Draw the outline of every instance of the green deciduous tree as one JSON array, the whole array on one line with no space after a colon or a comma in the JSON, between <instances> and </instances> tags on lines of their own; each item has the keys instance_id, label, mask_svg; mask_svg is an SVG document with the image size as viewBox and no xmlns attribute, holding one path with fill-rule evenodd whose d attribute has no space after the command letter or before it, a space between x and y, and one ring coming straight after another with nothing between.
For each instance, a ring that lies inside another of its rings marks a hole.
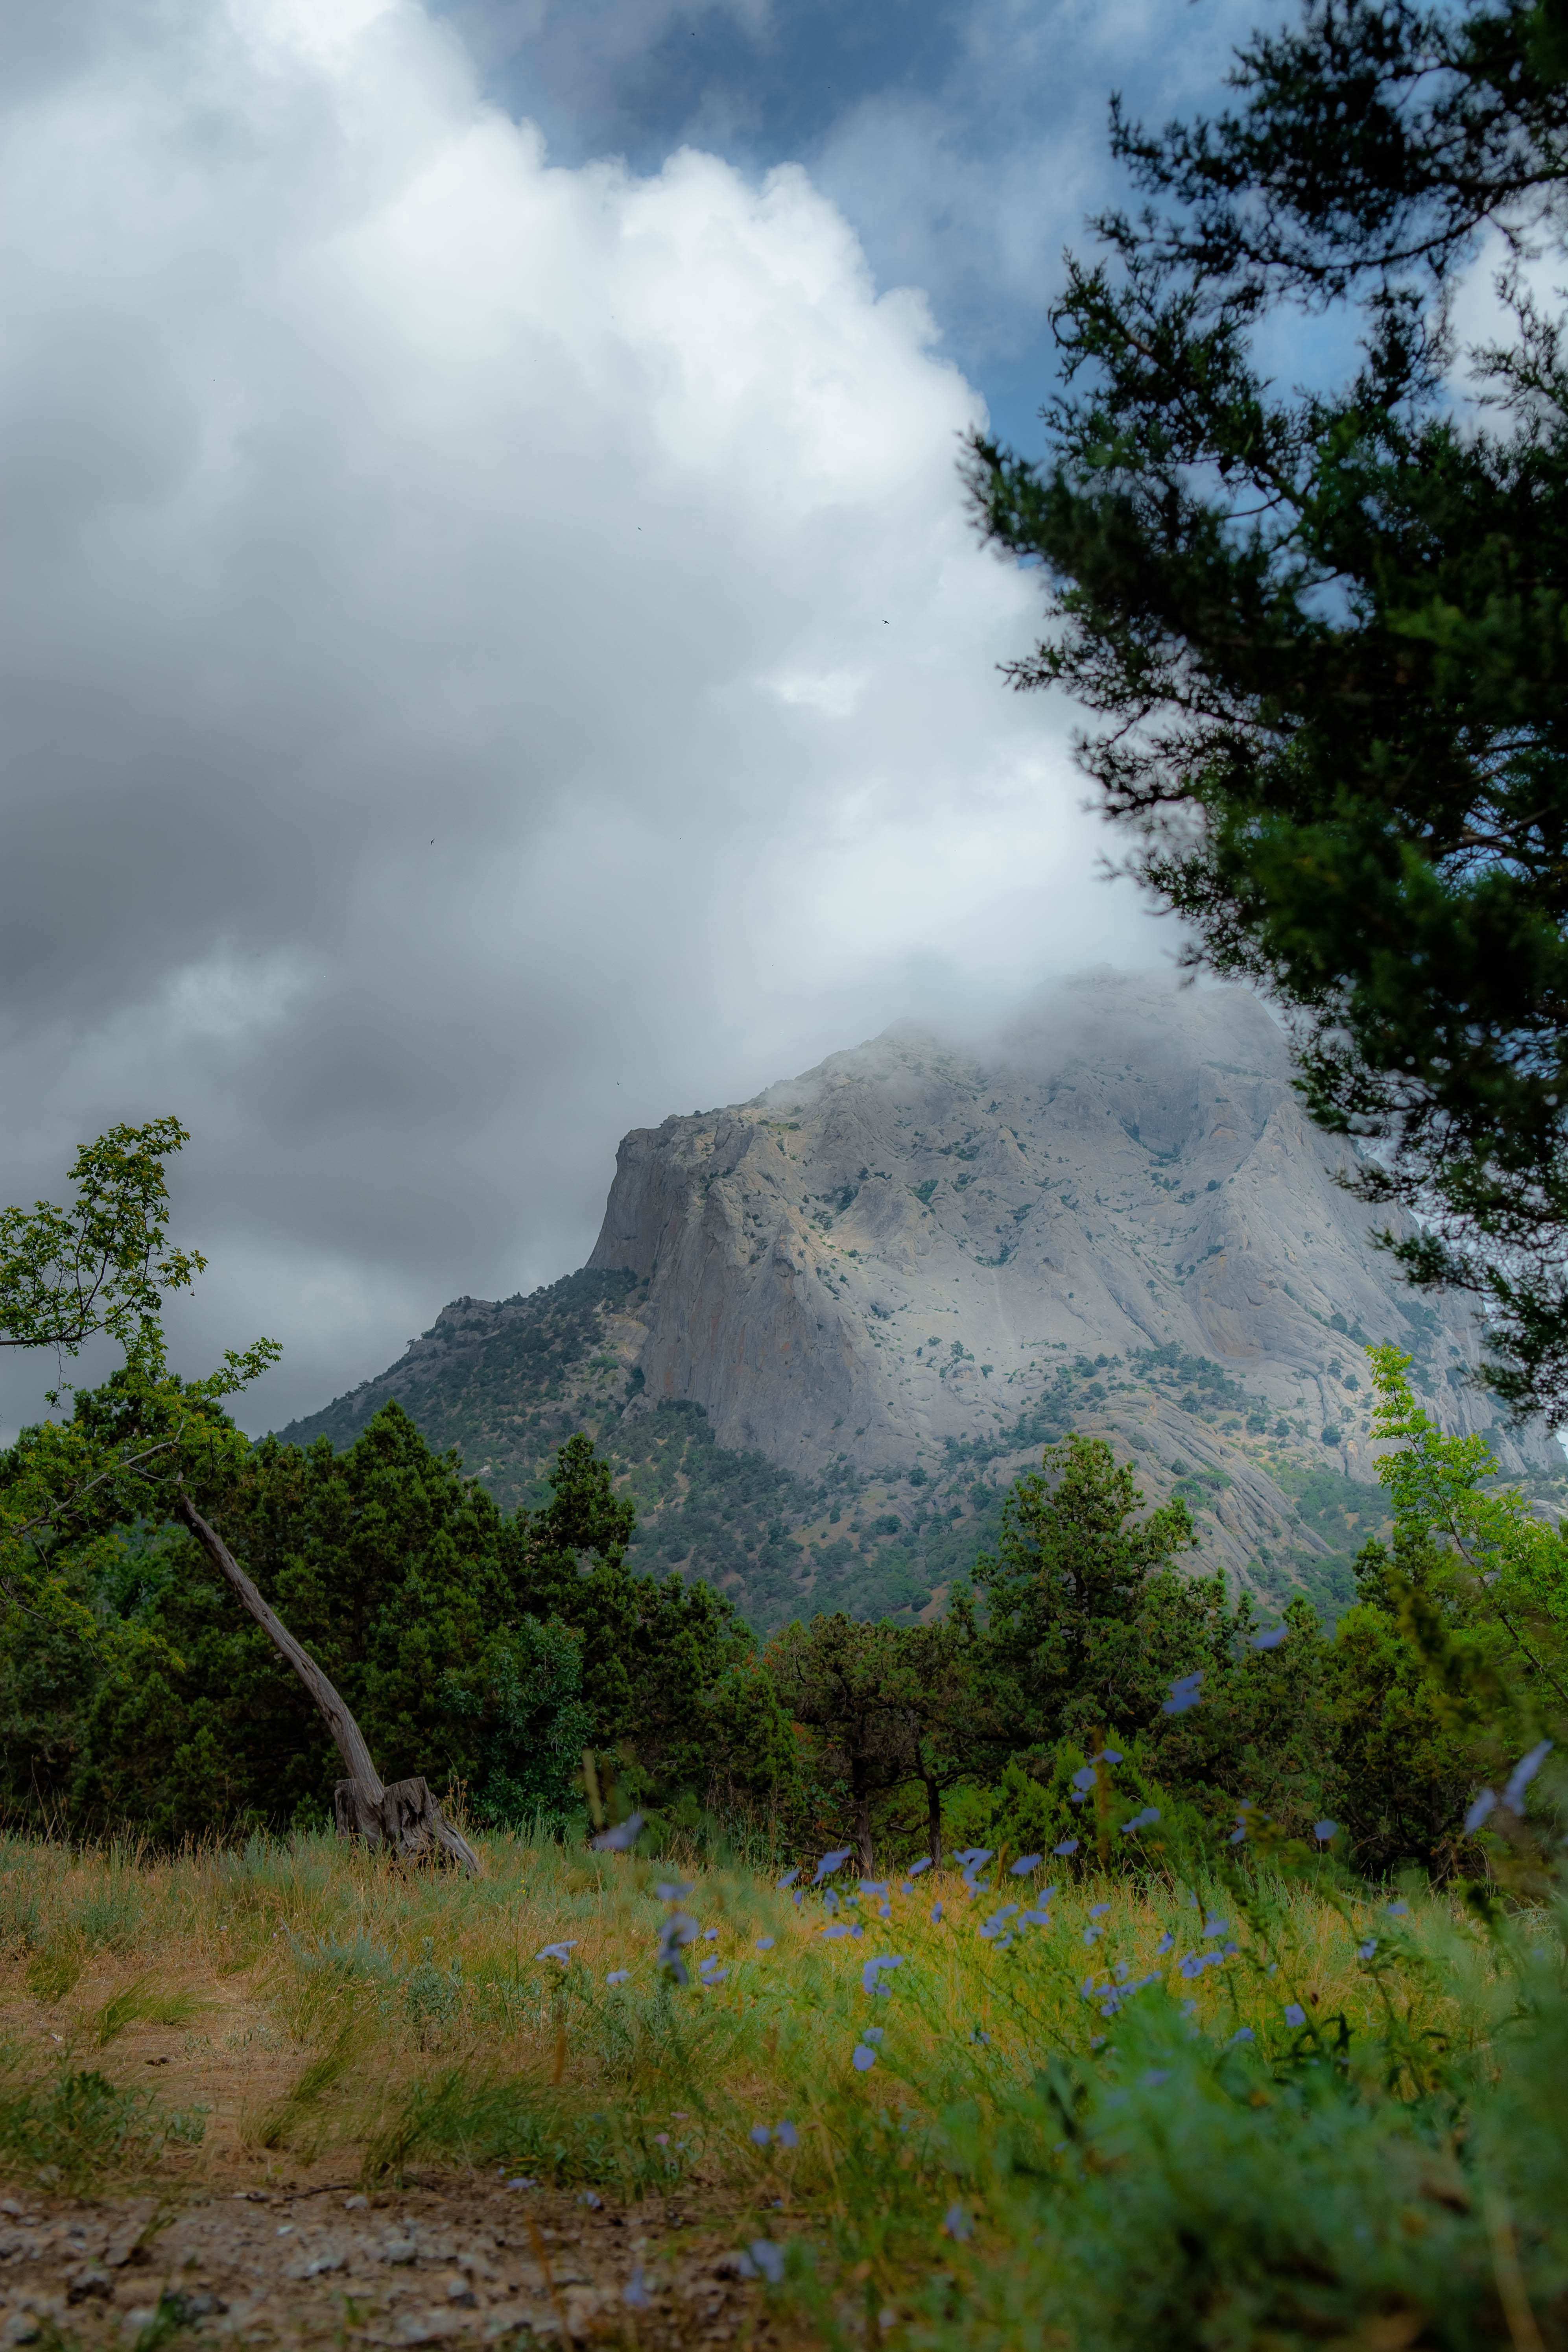
<instances>
[{"instance_id":1,"label":"green deciduous tree","mask_svg":"<svg viewBox=\"0 0 1568 2352\"><path fill-rule=\"evenodd\" d=\"M1047 457L1031 464L983 436L974 443L974 488L987 531L1044 571L1053 632L1011 675L1019 688L1062 684L1106 724L1079 746L1108 814L1131 837L1128 865L1188 925L1191 961L1258 982L1294 1019L1308 1107L1331 1131L1380 1139L1354 1179L1369 1201L1426 1213L1390 1236L1413 1279L1468 1285L1488 1297L1494 1381L1517 1408L1568 1416L1568 371L1558 299L1535 291L1517 267L1533 246L1560 253L1568 215L1568 30L1561 0L1426 8L1394 0L1308 0L1294 28L1253 37L1237 55L1231 111L1150 133L1113 114L1113 143L1144 194L1143 208L1099 220L1100 256L1072 262L1056 319L1065 380L1047 408ZM1458 346L1447 296L1486 232L1500 240L1500 324L1482 345ZM1286 392L1278 382L1281 331L1302 320L1298 373L1355 334L1362 358L1344 382ZM1456 408L1461 378L1480 404Z\"/></svg>"}]
</instances>

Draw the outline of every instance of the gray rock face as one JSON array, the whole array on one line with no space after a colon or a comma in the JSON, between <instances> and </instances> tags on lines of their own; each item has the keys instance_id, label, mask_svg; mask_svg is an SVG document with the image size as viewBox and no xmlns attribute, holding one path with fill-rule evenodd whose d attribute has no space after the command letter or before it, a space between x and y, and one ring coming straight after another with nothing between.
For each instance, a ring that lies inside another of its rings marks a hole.
<instances>
[{"instance_id":1,"label":"gray rock face","mask_svg":"<svg viewBox=\"0 0 1568 2352\"><path fill-rule=\"evenodd\" d=\"M1336 1182L1345 1153L1305 1121L1293 1093L1284 1037L1250 993L1100 969L1053 985L980 1055L904 1024L746 1104L627 1135L590 1266L630 1271L647 1285L635 1313L646 1400L700 1402L722 1445L756 1447L786 1468L810 1473L843 1452L863 1470L902 1465L1013 1423L1072 1359L1110 1357L1131 1370L1150 1349L1215 1360L1242 1387L1252 1432L1316 1445L1339 1433L1324 1465L1371 1477L1365 1341L1388 1339L1416 1356L1418 1378L1447 1425L1469 1431L1493 1423L1489 1401L1464 1381L1479 1351L1468 1306L1418 1298L1369 1238L1369 1212ZM1549 1459L1547 1447L1499 1444L1506 1468Z\"/></svg>"}]
</instances>

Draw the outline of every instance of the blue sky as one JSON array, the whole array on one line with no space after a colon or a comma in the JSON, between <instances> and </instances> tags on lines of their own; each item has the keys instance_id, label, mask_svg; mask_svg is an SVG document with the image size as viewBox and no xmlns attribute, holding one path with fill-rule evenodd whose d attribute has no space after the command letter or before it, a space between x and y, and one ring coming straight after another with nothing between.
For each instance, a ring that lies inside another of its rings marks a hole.
<instances>
[{"instance_id":1,"label":"blue sky","mask_svg":"<svg viewBox=\"0 0 1568 2352\"><path fill-rule=\"evenodd\" d=\"M1037 413L1053 365L1047 318L1065 243L1082 244L1085 215L1127 194L1106 152L1108 96L1118 89L1134 112L1155 121L1220 102L1231 50L1260 12L1215 0L1173 0L1163 5L1079 0L975 0L969 5L879 0L847 7L818 0L451 0L440 12L463 40L488 95L514 116L536 121L558 160L574 164L615 153L647 173L684 143L702 147L753 174L795 162L844 209L881 285L919 284L929 295L948 351L984 396L997 428L1020 449L1040 446Z\"/></svg>"}]
</instances>

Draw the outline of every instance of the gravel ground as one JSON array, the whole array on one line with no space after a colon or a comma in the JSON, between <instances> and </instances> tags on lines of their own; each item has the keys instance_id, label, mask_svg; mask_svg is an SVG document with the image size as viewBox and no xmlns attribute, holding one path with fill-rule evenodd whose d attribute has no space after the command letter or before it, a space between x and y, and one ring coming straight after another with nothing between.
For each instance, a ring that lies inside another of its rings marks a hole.
<instances>
[{"instance_id":1,"label":"gravel ground","mask_svg":"<svg viewBox=\"0 0 1568 2352\"><path fill-rule=\"evenodd\" d=\"M777 2347L800 2339L771 2320L751 2261L722 2231L692 2221L679 2204L658 2200L616 2211L548 2191L472 2179L365 2194L348 2184L99 2201L0 2198L0 2345L134 2347L146 2331L148 2347L181 2338L298 2345L500 2343L527 2336L664 2347L726 2344L741 2331L749 2346Z\"/></svg>"}]
</instances>

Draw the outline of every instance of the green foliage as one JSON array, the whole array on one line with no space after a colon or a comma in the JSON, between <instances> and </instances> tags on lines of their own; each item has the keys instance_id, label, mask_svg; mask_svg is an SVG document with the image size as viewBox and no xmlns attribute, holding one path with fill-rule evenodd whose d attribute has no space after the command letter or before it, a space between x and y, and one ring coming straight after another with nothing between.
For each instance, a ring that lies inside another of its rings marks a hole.
<instances>
[{"instance_id":1,"label":"green foliage","mask_svg":"<svg viewBox=\"0 0 1568 2352\"><path fill-rule=\"evenodd\" d=\"M794 1741L742 1622L710 1588L637 1575L624 1559L634 1516L585 1439L562 1448L546 1507L505 1519L486 1489L429 1447L395 1402L341 1455L323 1438L304 1451L272 1438L223 1457L221 1484L203 1500L259 1590L345 1697L388 1780L420 1772L437 1787L463 1784L485 1820L581 1819L574 1784L588 1744L618 1753L626 1788L649 1809L687 1801L742 1809L769 1803L791 1784ZM78 1565L78 1606L97 1624L121 1608L144 1638L105 1661L43 1620L0 1661L0 1765L9 1812L88 1830L135 1825L160 1841L324 1817L342 1766L310 1699L194 1540L170 1530L155 1541L134 1530L89 1573Z\"/></svg>"},{"instance_id":2,"label":"green foliage","mask_svg":"<svg viewBox=\"0 0 1568 2352\"><path fill-rule=\"evenodd\" d=\"M582 1696L582 1644L561 1622L524 1616L516 1625L496 1632L485 1643L475 1672L447 1669L440 1694L445 1711L479 1718L482 1769L473 1797L476 1817L487 1825L526 1830L537 1822L542 1834L559 1834L582 1820L582 1755L596 1738L595 1721Z\"/></svg>"},{"instance_id":3,"label":"green foliage","mask_svg":"<svg viewBox=\"0 0 1568 2352\"><path fill-rule=\"evenodd\" d=\"M1437 10L1391 0L1306 0L1294 27L1251 36L1237 57L1232 111L1150 133L1113 111L1112 140L1147 202L1099 220L1100 257L1071 260L1055 320L1065 380L1046 408L1047 458L1038 466L977 436L973 488L987 532L1043 569L1054 633L1010 674L1021 688L1062 683L1107 725L1080 744L1080 759L1133 845L1128 865L1189 926L1193 961L1258 982L1295 1015L1308 1105L1331 1131L1380 1138L1356 1176L1365 1198L1423 1211L1395 1251L1417 1282L1464 1282L1489 1297L1496 1386L1516 1408L1568 1412L1568 1295L1561 1243L1568 1214L1568 796L1563 793L1568 559L1568 385L1559 296L1535 292L1518 266L1535 245L1562 248L1568 107L1558 9L1500 0ZM1327 348L1360 346L1355 373L1333 388L1280 389L1275 358L1284 314L1334 313ZM1500 322L1485 344L1459 349L1447 290L1484 231L1500 239ZM1452 384L1468 372L1480 408L1456 414Z\"/></svg>"},{"instance_id":4,"label":"green foliage","mask_svg":"<svg viewBox=\"0 0 1568 2352\"><path fill-rule=\"evenodd\" d=\"M165 1235L169 1207L163 1162L189 1140L180 1123L170 1117L141 1128L121 1125L79 1150L68 1175L77 1195L68 1211L40 1201L30 1213L13 1206L0 1211L0 1347L51 1349L73 1359L89 1338L100 1333L118 1342L128 1355L160 1356L163 1293L188 1286L206 1262L199 1254L169 1247Z\"/></svg>"},{"instance_id":5,"label":"green foliage","mask_svg":"<svg viewBox=\"0 0 1568 2352\"><path fill-rule=\"evenodd\" d=\"M1200 1643L1204 1618L1218 1597L1172 1572L1173 1560L1196 1544L1190 1515L1179 1499L1137 1522L1131 1516L1142 1498L1130 1466L1117 1465L1109 1444L1073 1434L1045 1454L1044 1471L1019 1478L1005 1501L998 1553L979 1562L975 1580L987 1600L993 1654L1014 1685L1017 1717L1031 1738L1051 1739L1113 1723L1131 1731L1152 1720L1174 1675L1185 1670Z\"/></svg>"}]
</instances>

